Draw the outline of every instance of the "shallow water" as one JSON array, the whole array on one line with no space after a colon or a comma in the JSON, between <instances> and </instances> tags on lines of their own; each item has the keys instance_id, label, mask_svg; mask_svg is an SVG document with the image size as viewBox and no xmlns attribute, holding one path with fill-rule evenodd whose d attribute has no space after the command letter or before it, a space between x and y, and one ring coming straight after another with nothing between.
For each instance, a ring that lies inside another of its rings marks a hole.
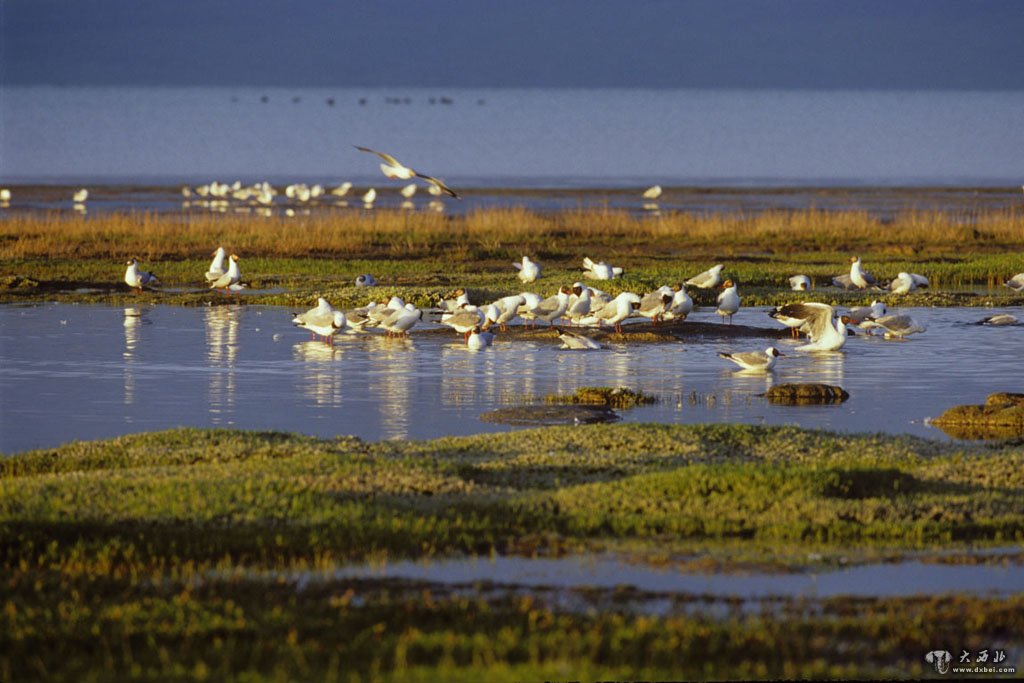
<instances>
[{"instance_id":1,"label":"shallow water","mask_svg":"<svg viewBox=\"0 0 1024 683\"><path fill-rule=\"evenodd\" d=\"M290 325L289 309L268 306L142 307L48 304L0 307L0 450L8 453L84 439L184 426L293 431L326 437L350 433L366 439L428 438L512 429L478 420L480 413L553 392L571 392L581 386L627 386L657 396L659 403L619 413L629 422L788 424L837 430L870 431L947 438L923 421L958 403L980 402L993 391L1020 391L1024 385L1024 364L1019 362L1024 326L990 328L968 324L1000 309L907 309L930 329L903 342L871 338L851 338L842 352L808 357L793 352L781 359L775 372L765 376L739 374L715 353L764 349L771 340L701 337L673 343L620 346L593 352L562 351L553 344L499 338L491 348L475 352L461 344L457 333L388 339L379 334L340 335L333 349ZM852 396L842 405L776 406L759 396L774 383L807 381L842 385ZM737 324L772 326L763 309L741 309ZM710 309L693 314L694 321L718 318ZM787 353L795 343L779 339L773 343Z\"/></svg>"},{"instance_id":2,"label":"shallow water","mask_svg":"<svg viewBox=\"0 0 1024 683\"><path fill-rule=\"evenodd\" d=\"M509 557L455 559L424 562L398 562L381 565L361 565L344 568L330 574L329 578L382 578L428 581L452 585L488 582L502 585L535 588L613 588L626 587L646 592L754 600L770 598L897 597L951 593L959 595L970 594L1007 595L1024 591L1024 567L1018 564L992 564L958 565L912 561L867 564L831 570L788 573L759 572L723 573L686 572L671 568L659 568L629 563L613 556L588 555L553 559ZM300 580L315 581L320 575L306 574Z\"/></svg>"}]
</instances>

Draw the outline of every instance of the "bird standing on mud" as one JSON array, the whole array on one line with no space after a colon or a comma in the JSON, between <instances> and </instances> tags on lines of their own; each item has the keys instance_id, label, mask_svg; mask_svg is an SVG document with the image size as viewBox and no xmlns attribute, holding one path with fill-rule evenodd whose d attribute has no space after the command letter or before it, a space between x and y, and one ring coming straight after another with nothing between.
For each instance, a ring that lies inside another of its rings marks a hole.
<instances>
[{"instance_id":1,"label":"bird standing on mud","mask_svg":"<svg viewBox=\"0 0 1024 683\"><path fill-rule=\"evenodd\" d=\"M152 272L139 271L137 259L131 258L127 263L127 267L124 280L135 293L141 293L144 286L156 284L160 281Z\"/></svg>"}]
</instances>

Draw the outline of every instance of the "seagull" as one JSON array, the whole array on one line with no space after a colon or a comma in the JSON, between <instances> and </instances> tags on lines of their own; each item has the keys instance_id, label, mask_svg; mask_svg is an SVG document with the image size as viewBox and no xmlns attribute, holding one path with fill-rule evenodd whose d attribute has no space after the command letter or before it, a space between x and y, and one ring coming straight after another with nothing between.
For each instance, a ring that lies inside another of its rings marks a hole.
<instances>
[{"instance_id":1,"label":"seagull","mask_svg":"<svg viewBox=\"0 0 1024 683\"><path fill-rule=\"evenodd\" d=\"M360 287L372 287L377 285L377 282L373 275L369 274L361 274L355 278L355 286Z\"/></svg>"},{"instance_id":2,"label":"seagull","mask_svg":"<svg viewBox=\"0 0 1024 683\"><path fill-rule=\"evenodd\" d=\"M224 266L224 262L227 255L224 247L218 247L216 251L212 254L213 258L208 271L205 275L206 280L208 283L219 279L225 273Z\"/></svg>"},{"instance_id":3,"label":"seagull","mask_svg":"<svg viewBox=\"0 0 1024 683\"><path fill-rule=\"evenodd\" d=\"M478 327L485 323L486 317L481 310L476 307L469 304L463 304L458 310L442 315L440 323L447 326L462 334L467 338L473 329Z\"/></svg>"},{"instance_id":4,"label":"seagull","mask_svg":"<svg viewBox=\"0 0 1024 683\"><path fill-rule=\"evenodd\" d=\"M240 270L238 264L238 256L234 254L230 254L229 269L221 277L211 283L211 289L227 290L230 286L239 282L241 277Z\"/></svg>"},{"instance_id":5,"label":"seagull","mask_svg":"<svg viewBox=\"0 0 1024 683\"><path fill-rule=\"evenodd\" d=\"M318 336L322 336L327 343L333 346L333 338L335 334L346 326L346 317L344 312L335 310L322 296L318 301L318 306L302 314L293 314L292 324L312 332L314 340Z\"/></svg>"},{"instance_id":6,"label":"seagull","mask_svg":"<svg viewBox=\"0 0 1024 683\"><path fill-rule=\"evenodd\" d=\"M811 287L811 281L809 277L805 275L794 275L788 279L791 289L794 291L808 291Z\"/></svg>"},{"instance_id":7,"label":"seagull","mask_svg":"<svg viewBox=\"0 0 1024 683\"><path fill-rule=\"evenodd\" d=\"M491 346L495 336L492 332L484 331L478 326L472 329L467 338L466 343L468 348L474 350L479 350Z\"/></svg>"},{"instance_id":8,"label":"seagull","mask_svg":"<svg viewBox=\"0 0 1024 683\"><path fill-rule=\"evenodd\" d=\"M833 311L832 307L821 303L810 302L806 303L794 303L775 307L768 315L790 329L793 337L797 338L802 327L806 324L808 320L825 310Z\"/></svg>"},{"instance_id":9,"label":"seagull","mask_svg":"<svg viewBox=\"0 0 1024 683\"><path fill-rule=\"evenodd\" d=\"M367 327L372 327L378 324L370 318L369 313L378 307L377 302L371 302L369 305L351 310L345 312L346 316L346 325L353 333L362 331Z\"/></svg>"},{"instance_id":10,"label":"seagull","mask_svg":"<svg viewBox=\"0 0 1024 683\"><path fill-rule=\"evenodd\" d=\"M406 304L398 296L393 296L390 300L381 302L377 305L365 307L365 314L368 319L362 326L366 328L372 328L381 326L383 322L395 312L405 309Z\"/></svg>"},{"instance_id":11,"label":"seagull","mask_svg":"<svg viewBox=\"0 0 1024 683\"><path fill-rule=\"evenodd\" d=\"M1024 292L1024 271L1014 276L1005 282L1004 285L1018 292Z\"/></svg>"},{"instance_id":12,"label":"seagull","mask_svg":"<svg viewBox=\"0 0 1024 683\"><path fill-rule=\"evenodd\" d=\"M702 289L712 289L717 288L722 281L721 277L721 273L724 267L723 265L715 265L714 267L686 281L686 284Z\"/></svg>"},{"instance_id":13,"label":"seagull","mask_svg":"<svg viewBox=\"0 0 1024 683\"><path fill-rule=\"evenodd\" d=\"M531 292L523 292L521 295L523 299L523 303L517 308L517 315L525 320L535 324L539 308L542 303L542 298L538 294Z\"/></svg>"},{"instance_id":14,"label":"seagull","mask_svg":"<svg viewBox=\"0 0 1024 683\"><path fill-rule=\"evenodd\" d=\"M978 325L999 326L1012 326L1018 324L1018 319L1014 316L1010 314L996 314L985 318L977 323Z\"/></svg>"},{"instance_id":15,"label":"seagull","mask_svg":"<svg viewBox=\"0 0 1024 683\"><path fill-rule=\"evenodd\" d=\"M556 333L558 337L562 342L560 349L585 350L595 350L603 348L601 344L591 338L584 335L556 328Z\"/></svg>"},{"instance_id":16,"label":"seagull","mask_svg":"<svg viewBox=\"0 0 1024 683\"><path fill-rule=\"evenodd\" d=\"M740 298L737 292L737 288L732 280L726 280L722 287L724 291L719 294L717 299L718 303L717 313L724 318L728 316L729 324L731 325L732 316L740 309Z\"/></svg>"},{"instance_id":17,"label":"seagull","mask_svg":"<svg viewBox=\"0 0 1024 683\"><path fill-rule=\"evenodd\" d=\"M585 257L583 261L584 270L584 276L590 278L600 280L610 280L622 275L624 271L622 267L614 267L604 262L593 262L589 257Z\"/></svg>"},{"instance_id":18,"label":"seagull","mask_svg":"<svg viewBox=\"0 0 1024 683\"><path fill-rule=\"evenodd\" d=\"M527 302L523 294L504 297L493 304L501 311L494 322L499 325L500 331L505 331L507 324L516 318L520 307Z\"/></svg>"},{"instance_id":19,"label":"seagull","mask_svg":"<svg viewBox=\"0 0 1024 683\"><path fill-rule=\"evenodd\" d=\"M89 195L89 191L85 188L81 188L74 193L72 197L74 203L83 203L87 201Z\"/></svg>"},{"instance_id":20,"label":"seagull","mask_svg":"<svg viewBox=\"0 0 1024 683\"><path fill-rule=\"evenodd\" d=\"M156 284L160 280L152 273L138 270L137 259L132 258L126 263L127 267L125 274L124 281L137 293L141 293L144 286Z\"/></svg>"},{"instance_id":21,"label":"seagull","mask_svg":"<svg viewBox=\"0 0 1024 683\"><path fill-rule=\"evenodd\" d=\"M417 186L413 183L409 183L400 190L400 193L404 198L409 199L414 196L417 190Z\"/></svg>"},{"instance_id":22,"label":"seagull","mask_svg":"<svg viewBox=\"0 0 1024 683\"><path fill-rule=\"evenodd\" d=\"M387 332L388 336L406 336L409 329L411 328L422 319L423 312L410 303L402 309L397 310L385 319L381 324Z\"/></svg>"},{"instance_id":23,"label":"seagull","mask_svg":"<svg viewBox=\"0 0 1024 683\"><path fill-rule=\"evenodd\" d=\"M6 203L11 201L12 196L11 189L6 188L0 188L0 202Z\"/></svg>"},{"instance_id":24,"label":"seagull","mask_svg":"<svg viewBox=\"0 0 1024 683\"><path fill-rule=\"evenodd\" d=\"M641 307L641 300L639 296L631 292L622 292L610 302L597 311L592 312L590 316L581 320L580 324L585 326L602 325L613 325L617 333L622 333L621 322Z\"/></svg>"},{"instance_id":25,"label":"seagull","mask_svg":"<svg viewBox=\"0 0 1024 683\"><path fill-rule=\"evenodd\" d=\"M525 284L531 283L540 277L541 271L541 266L537 263L533 261L527 256L522 256L522 263L513 263L514 268L518 271L517 277Z\"/></svg>"},{"instance_id":26,"label":"seagull","mask_svg":"<svg viewBox=\"0 0 1024 683\"><path fill-rule=\"evenodd\" d=\"M352 187L352 183L346 181L341 184L335 188L331 190L331 195L338 197L342 197L346 195Z\"/></svg>"},{"instance_id":27,"label":"seagull","mask_svg":"<svg viewBox=\"0 0 1024 683\"><path fill-rule=\"evenodd\" d=\"M469 299L467 294L463 288L458 288L448 296L451 298L439 297L437 307L443 312L453 312L458 310L465 305L469 305Z\"/></svg>"},{"instance_id":28,"label":"seagull","mask_svg":"<svg viewBox=\"0 0 1024 683\"><path fill-rule=\"evenodd\" d=\"M575 301L572 301L566 311L564 316L575 322L589 315L591 304L591 296L589 288L580 284L576 284L572 290L576 297Z\"/></svg>"},{"instance_id":29,"label":"seagull","mask_svg":"<svg viewBox=\"0 0 1024 683\"><path fill-rule=\"evenodd\" d=\"M551 325L555 319L562 318L569 305L569 296L572 290L566 287L562 287L557 294L542 301L538 305L534 310L535 317L546 321Z\"/></svg>"},{"instance_id":30,"label":"seagull","mask_svg":"<svg viewBox=\"0 0 1024 683\"><path fill-rule=\"evenodd\" d=\"M848 337L847 324L851 322L849 316L843 315L836 319L836 312L830 305L818 304L822 307L815 314L808 318L802 330L806 332L812 343L797 347L793 350L804 352L823 352L836 351L844 346Z\"/></svg>"},{"instance_id":31,"label":"seagull","mask_svg":"<svg viewBox=\"0 0 1024 683\"><path fill-rule=\"evenodd\" d=\"M753 352L729 353L719 352L717 356L727 359L740 366L740 372L769 372L775 367L778 357L787 355L782 353L774 347L769 347L763 352Z\"/></svg>"},{"instance_id":32,"label":"seagull","mask_svg":"<svg viewBox=\"0 0 1024 683\"><path fill-rule=\"evenodd\" d=\"M377 155L387 163L380 164L380 168L384 175L390 179L399 179L406 180L416 177L423 179L446 194L454 198L459 198L459 195L449 188L440 180L431 176L419 173L410 168L405 166L391 155L373 150L369 148L359 146L355 146L357 150Z\"/></svg>"},{"instance_id":33,"label":"seagull","mask_svg":"<svg viewBox=\"0 0 1024 683\"><path fill-rule=\"evenodd\" d=\"M500 307L493 303L479 307L484 317L484 322L481 327L485 330L489 329L492 325L497 323L499 317L502 315L503 311Z\"/></svg>"},{"instance_id":34,"label":"seagull","mask_svg":"<svg viewBox=\"0 0 1024 683\"><path fill-rule=\"evenodd\" d=\"M661 196L663 191L660 185L655 185L643 191L642 198L647 199L654 200Z\"/></svg>"},{"instance_id":35,"label":"seagull","mask_svg":"<svg viewBox=\"0 0 1024 683\"><path fill-rule=\"evenodd\" d=\"M668 310L673 301L673 294L658 289L645 295L642 299L637 312L641 317L648 318L656 325L662 317Z\"/></svg>"},{"instance_id":36,"label":"seagull","mask_svg":"<svg viewBox=\"0 0 1024 683\"><path fill-rule=\"evenodd\" d=\"M860 256L851 256L850 280L857 288L864 289L877 287L880 285L873 276L867 271L862 268Z\"/></svg>"},{"instance_id":37,"label":"seagull","mask_svg":"<svg viewBox=\"0 0 1024 683\"><path fill-rule=\"evenodd\" d=\"M884 337L887 339L897 338L902 339L912 334L925 332L926 328L915 320L909 315L890 315L875 319L867 318L863 324L867 329L876 328L884 329Z\"/></svg>"},{"instance_id":38,"label":"seagull","mask_svg":"<svg viewBox=\"0 0 1024 683\"><path fill-rule=\"evenodd\" d=\"M878 318L886 315L887 309L884 303L874 300L870 306L855 307L850 309L847 314L850 319L852 324L854 324L870 333L870 329L865 324L865 320L872 318Z\"/></svg>"},{"instance_id":39,"label":"seagull","mask_svg":"<svg viewBox=\"0 0 1024 683\"><path fill-rule=\"evenodd\" d=\"M922 280L927 283L927 279L920 276L904 272L900 272L897 277L890 283L889 287L891 294L906 294L914 290L919 286L928 286L919 284Z\"/></svg>"},{"instance_id":40,"label":"seagull","mask_svg":"<svg viewBox=\"0 0 1024 683\"><path fill-rule=\"evenodd\" d=\"M684 285L677 283L670 288L662 287L661 292L672 294L673 298L668 310L663 316L663 320L685 320L688 315L692 312L694 304L692 299L686 291Z\"/></svg>"},{"instance_id":41,"label":"seagull","mask_svg":"<svg viewBox=\"0 0 1024 683\"><path fill-rule=\"evenodd\" d=\"M377 196L376 189L371 187L362 197L365 208L371 208Z\"/></svg>"}]
</instances>

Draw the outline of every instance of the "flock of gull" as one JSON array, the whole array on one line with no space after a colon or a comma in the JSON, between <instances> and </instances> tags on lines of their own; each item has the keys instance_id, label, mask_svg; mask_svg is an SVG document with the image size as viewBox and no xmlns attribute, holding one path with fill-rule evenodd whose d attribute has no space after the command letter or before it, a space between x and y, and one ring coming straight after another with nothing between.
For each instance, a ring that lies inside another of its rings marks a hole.
<instances>
[{"instance_id":1,"label":"flock of gull","mask_svg":"<svg viewBox=\"0 0 1024 683\"><path fill-rule=\"evenodd\" d=\"M266 181L244 187L239 180L231 184L214 182L193 188L187 186L182 188L182 194L185 200L191 200L194 195L202 201L209 201L212 208L226 210L229 199L247 203L259 207L268 208L274 204L278 191ZM377 156L383 161L379 167L384 176L390 180L425 180L428 193L436 197L444 195L457 199L461 197L440 179L417 171L399 161L392 155L357 145L354 149ZM329 196L341 205L347 205L346 198L354 185L346 181L330 190L319 184L308 185L304 183L291 184L285 187L283 193L286 198L302 204ZM402 187L399 192L403 199L402 208L413 208L412 199L419 187L413 182ZM378 197L378 190L371 186L360 198L365 209L372 209ZM443 211L443 203L433 199L428 205L429 210Z\"/></svg>"},{"instance_id":2,"label":"flock of gull","mask_svg":"<svg viewBox=\"0 0 1024 683\"><path fill-rule=\"evenodd\" d=\"M718 264L684 282L663 286L643 294L623 290L616 297L579 281L545 298L527 290L483 305L471 303L464 289L459 288L427 312L440 317L437 321L461 334L469 348L478 349L493 345L495 327L502 331L517 320L535 327L540 320L557 330L563 348L578 350L600 349L602 344L580 332L555 327L560 320L564 326L586 329L608 327L622 333L622 324L629 318L643 318L655 323L685 320L695 307L686 287L708 290L718 289L716 313L729 323L742 305L736 282L723 278L724 265ZM885 305L875 300L870 307L855 307L843 312L828 303L800 302L774 307L768 316L791 330L794 337L805 335L808 341L793 350L808 353L837 351L845 345L852 325L869 334L879 330L887 339L901 339L925 331L925 327L907 314L887 315ZM371 301L368 305L342 312L320 297L316 307L293 316L292 323L333 345L335 334L383 330L387 335L404 336L424 318L424 311L396 296L384 301ZM901 271L891 282L882 283L863 267L859 256L850 259L849 272L832 279L832 284L843 289L905 294L930 284L926 276ZM354 149L379 157L382 175L391 180L423 180L432 194L460 198L457 193L436 177L411 169L389 154L358 145ZM218 247L205 277L211 289L230 294L243 290L238 256ZM252 198L261 203L272 203L275 192L266 182L245 188L216 183L195 189L199 196ZM718 354L747 371L770 372L783 354L773 346L763 351ZM624 268L584 257L583 278L606 282L622 276ZM153 273L140 270L137 259L129 259L123 281L137 293L160 282ZM520 281L527 286L541 276L542 266L525 255L514 266ZM323 186L287 186L285 194L303 201L325 194ZM793 291L808 291L813 286L810 277L800 274L788 278ZM1016 324L1016 318L1006 314L985 319L982 323L994 325ZM1004 283L1016 291L1024 291L1024 272ZM372 275L364 274L355 279L358 287L372 287L378 283ZM643 199L655 201L663 192L657 184L643 192ZM86 202L89 192L82 188L72 198L78 204ZM330 192L343 197L352 187L346 182ZM363 197L364 205L371 206L377 194L373 187ZM404 187L400 193L407 198L415 194L415 184ZM10 192L2 189L0 200L10 201ZM182 189L187 199L193 190Z\"/></svg>"},{"instance_id":3,"label":"flock of gull","mask_svg":"<svg viewBox=\"0 0 1024 683\"><path fill-rule=\"evenodd\" d=\"M687 287L705 290L720 289L715 312L731 325L732 317L740 308L741 300L736 283L723 277L724 265L719 264L683 282L663 286L643 294L623 290L615 297L580 280L545 298L531 290L507 296L485 304L473 304L462 287L437 300L434 307L424 310L396 296L348 310L337 310L322 296L312 310L293 314L292 323L333 346L335 335L382 331L388 336L404 336L428 315L460 334L470 350L491 347L496 333L517 322L534 328L541 321L556 331L564 349L587 350L604 348L601 343L582 332L607 327L621 333L626 319L639 318L655 323L683 321L696 309ZM815 302L790 303L770 309L768 316L791 330L794 337L806 336L807 342L794 348L797 353L836 352L845 345L852 326L869 335L879 331L886 339L901 339L926 331L924 326L907 314L887 315L886 305L876 300L869 306L853 307L841 312L830 304ZM831 284L845 289L899 293L930 285L926 276L904 272L888 284L882 284L863 268L860 257L852 257L849 273L834 278ZM238 293L243 287L238 256L218 247L205 277L210 288L227 294ZM782 353L773 346L763 351L718 354L748 372L772 371ZM587 258L583 260L583 279L606 281L621 277L625 269ZM137 292L160 281L152 273L140 270L136 258L128 262L124 281ZM525 255L513 265L522 285L532 284L541 276L542 266ZM803 292L810 288L810 277L798 275L789 278L790 289ZM983 324L1010 325L1018 323L1015 317L1004 314L984 319ZM354 280L357 287L376 287L376 278L365 273ZM1005 283L1015 290L1024 289L1024 272Z\"/></svg>"}]
</instances>

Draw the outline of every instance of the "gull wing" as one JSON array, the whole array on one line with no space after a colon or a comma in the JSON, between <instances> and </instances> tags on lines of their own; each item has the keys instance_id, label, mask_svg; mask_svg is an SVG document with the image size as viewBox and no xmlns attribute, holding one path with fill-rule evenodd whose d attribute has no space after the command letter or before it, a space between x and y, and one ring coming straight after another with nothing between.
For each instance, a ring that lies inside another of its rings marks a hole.
<instances>
[{"instance_id":1,"label":"gull wing","mask_svg":"<svg viewBox=\"0 0 1024 683\"><path fill-rule=\"evenodd\" d=\"M443 192L453 198L460 198L459 195L447 186L440 180L431 176L419 173L415 173L416 176L432 184L437 187Z\"/></svg>"},{"instance_id":2,"label":"gull wing","mask_svg":"<svg viewBox=\"0 0 1024 683\"><path fill-rule=\"evenodd\" d=\"M376 155L388 163L389 165L397 167L405 167L397 159L390 155L385 153L376 151L372 149L356 145L355 148L360 151L371 153Z\"/></svg>"},{"instance_id":3,"label":"gull wing","mask_svg":"<svg viewBox=\"0 0 1024 683\"><path fill-rule=\"evenodd\" d=\"M769 363L769 358L764 352L758 351L725 354L720 354L724 357L735 362L740 365L750 367L760 367L765 366Z\"/></svg>"},{"instance_id":4,"label":"gull wing","mask_svg":"<svg viewBox=\"0 0 1024 683\"><path fill-rule=\"evenodd\" d=\"M799 315L806 315L804 324L800 329L805 332L812 341L817 341L831 327L834 316L834 309L831 305L816 303L809 304L793 304L794 308L798 307ZM795 315L792 317L796 318L799 316Z\"/></svg>"},{"instance_id":5,"label":"gull wing","mask_svg":"<svg viewBox=\"0 0 1024 683\"><path fill-rule=\"evenodd\" d=\"M686 284L702 288L712 281L713 277L710 270L702 273L686 281Z\"/></svg>"}]
</instances>

